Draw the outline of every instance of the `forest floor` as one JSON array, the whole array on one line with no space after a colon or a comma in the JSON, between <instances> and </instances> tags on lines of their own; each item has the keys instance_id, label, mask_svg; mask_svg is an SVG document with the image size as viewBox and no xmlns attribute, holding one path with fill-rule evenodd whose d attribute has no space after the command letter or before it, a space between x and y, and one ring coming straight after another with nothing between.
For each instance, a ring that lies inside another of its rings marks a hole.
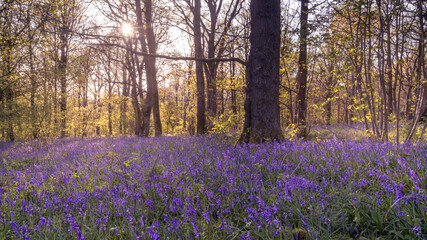
<instances>
[{"instance_id":1,"label":"forest floor","mask_svg":"<svg viewBox=\"0 0 427 240\"><path fill-rule=\"evenodd\" d=\"M108 137L35 141L16 143L3 143L0 147L0 239L231 239L427 239L427 144L404 143L398 146L391 143L383 143L367 138L349 140L338 132L355 136L348 130L330 129L326 128L312 129L313 142L296 140L254 145L235 145L236 136L212 135L200 137L163 137L149 138L127 137Z\"/></svg>"}]
</instances>

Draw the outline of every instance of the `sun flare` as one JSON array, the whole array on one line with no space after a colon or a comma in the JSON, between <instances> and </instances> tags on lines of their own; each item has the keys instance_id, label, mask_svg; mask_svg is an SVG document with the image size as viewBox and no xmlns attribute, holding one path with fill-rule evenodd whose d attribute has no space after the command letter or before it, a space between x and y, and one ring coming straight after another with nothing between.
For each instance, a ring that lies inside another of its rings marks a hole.
<instances>
[{"instance_id":1,"label":"sun flare","mask_svg":"<svg viewBox=\"0 0 427 240\"><path fill-rule=\"evenodd\" d=\"M131 36L133 33L133 28L131 24L127 23L122 23L122 32L124 36Z\"/></svg>"}]
</instances>

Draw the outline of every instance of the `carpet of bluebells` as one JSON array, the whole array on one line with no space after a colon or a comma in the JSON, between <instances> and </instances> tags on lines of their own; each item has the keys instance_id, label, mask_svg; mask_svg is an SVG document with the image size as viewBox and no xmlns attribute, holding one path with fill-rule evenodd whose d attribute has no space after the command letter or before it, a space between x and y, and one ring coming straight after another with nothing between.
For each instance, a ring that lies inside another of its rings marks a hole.
<instances>
[{"instance_id":1,"label":"carpet of bluebells","mask_svg":"<svg viewBox=\"0 0 427 240\"><path fill-rule=\"evenodd\" d=\"M251 145L234 145L235 138L215 135L201 137L170 137L148 138L126 137L30 141L18 143L1 143L0 148L0 239L231 239L427 239L427 145L408 143L397 146L392 144L365 140L361 141L340 140L304 141L289 141Z\"/></svg>"}]
</instances>

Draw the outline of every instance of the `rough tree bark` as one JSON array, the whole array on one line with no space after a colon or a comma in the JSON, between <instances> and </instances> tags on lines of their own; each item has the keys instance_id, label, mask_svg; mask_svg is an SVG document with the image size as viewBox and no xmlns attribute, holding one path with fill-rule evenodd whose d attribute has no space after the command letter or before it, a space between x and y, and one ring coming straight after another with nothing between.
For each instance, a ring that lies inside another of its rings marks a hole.
<instances>
[{"instance_id":1,"label":"rough tree bark","mask_svg":"<svg viewBox=\"0 0 427 240\"><path fill-rule=\"evenodd\" d=\"M246 97L245 104L245 118L243 131L238 142L255 143L271 140L279 140L283 138L280 126L279 89L280 80L279 75L280 53L280 0L252 0L250 5L251 19L250 45L251 45L249 60Z\"/></svg>"}]
</instances>

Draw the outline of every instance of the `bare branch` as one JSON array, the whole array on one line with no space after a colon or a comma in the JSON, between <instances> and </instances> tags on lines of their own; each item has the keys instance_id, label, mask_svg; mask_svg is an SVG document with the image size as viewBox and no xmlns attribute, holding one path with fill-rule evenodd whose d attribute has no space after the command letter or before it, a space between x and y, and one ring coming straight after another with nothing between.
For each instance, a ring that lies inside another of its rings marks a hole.
<instances>
[{"instance_id":1,"label":"bare branch","mask_svg":"<svg viewBox=\"0 0 427 240\"><path fill-rule=\"evenodd\" d=\"M152 54L140 52L141 51L132 50L131 52L137 55L151 57L166 59L173 60L195 61L210 62L227 62L234 61L239 63L245 66L247 66L247 62L239 58L200 58L181 56L172 56L156 54ZM102 43L100 44L98 43L93 45L106 46L113 46L125 49L127 47L118 44L110 43Z\"/></svg>"}]
</instances>

